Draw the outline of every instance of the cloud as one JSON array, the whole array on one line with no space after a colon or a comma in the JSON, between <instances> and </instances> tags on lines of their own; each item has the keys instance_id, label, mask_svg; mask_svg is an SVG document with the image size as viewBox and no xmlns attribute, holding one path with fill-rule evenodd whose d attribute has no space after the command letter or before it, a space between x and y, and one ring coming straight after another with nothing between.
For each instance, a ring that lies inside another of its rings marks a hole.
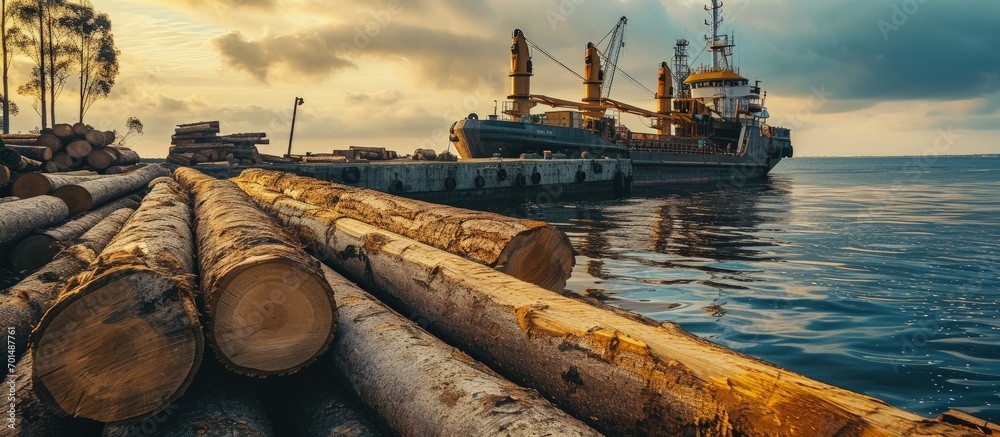
<instances>
[{"instance_id":1,"label":"cloud","mask_svg":"<svg viewBox=\"0 0 1000 437\"><path fill-rule=\"evenodd\" d=\"M219 51L225 64L239 70L245 71L261 82L267 82L272 76L279 75L285 78L304 78L323 79L336 72L356 66L350 61L342 58L331 52L326 39L315 31L304 29L291 33L277 35L268 28L261 37L256 39L247 38L239 31L231 31L212 39L213 46Z\"/></svg>"},{"instance_id":2,"label":"cloud","mask_svg":"<svg viewBox=\"0 0 1000 437\"><path fill-rule=\"evenodd\" d=\"M343 99L344 103L352 104L373 103L379 105L389 105L400 101L403 96L402 93L396 90L381 90L371 94L359 93L346 93Z\"/></svg>"}]
</instances>

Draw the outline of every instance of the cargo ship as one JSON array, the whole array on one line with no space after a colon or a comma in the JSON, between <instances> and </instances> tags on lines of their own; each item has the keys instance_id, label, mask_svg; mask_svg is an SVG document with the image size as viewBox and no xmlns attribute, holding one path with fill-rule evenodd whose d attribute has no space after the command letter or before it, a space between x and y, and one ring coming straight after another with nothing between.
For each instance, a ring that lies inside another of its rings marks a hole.
<instances>
[{"instance_id":1,"label":"cargo ship","mask_svg":"<svg viewBox=\"0 0 1000 437\"><path fill-rule=\"evenodd\" d=\"M611 38L603 55L593 42L586 45L583 81L585 97L579 102L530 93L530 85L533 69L529 44L547 56L551 56L517 29L513 33L511 52L511 91L503 105L502 115L493 114L482 120L475 113L452 124L449 137L462 158L490 158L511 159L531 157L565 156L571 158L628 158L633 161L633 184L660 184L753 179L765 176L784 158L793 157L790 129L768 125L769 114L765 105L766 95L757 80L752 85L733 63L734 40L728 35L719 33L723 21L721 0L712 0L712 5L704 7L711 16L710 35L706 37L706 49L712 56L711 64L691 68L688 63L690 42L677 39L671 66L666 62L660 63L654 97L657 110L649 110L609 98L608 90L617 70L617 58L624 36L625 16L609 34ZM620 122L620 113L635 114L649 119L653 133L633 132ZM570 109L533 115L530 110L539 104Z\"/></svg>"}]
</instances>

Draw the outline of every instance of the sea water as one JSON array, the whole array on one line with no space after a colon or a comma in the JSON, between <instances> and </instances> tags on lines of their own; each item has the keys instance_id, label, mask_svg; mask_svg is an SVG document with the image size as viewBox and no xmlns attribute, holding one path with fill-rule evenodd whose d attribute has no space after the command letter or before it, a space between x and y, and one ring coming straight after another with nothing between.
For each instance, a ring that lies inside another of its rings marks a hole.
<instances>
[{"instance_id":1,"label":"sea water","mask_svg":"<svg viewBox=\"0 0 1000 437\"><path fill-rule=\"evenodd\" d=\"M926 157L890 158L796 158L783 161L765 181L638 189L630 198L567 198L544 204L521 203L493 207L493 211L547 220L568 234L579 256L567 289L580 293L608 296L608 303L660 320L676 322L693 334L830 384L883 399L890 404L924 416L934 416L952 407L991 421L1000 421L1000 279L1000 157Z\"/></svg>"}]
</instances>

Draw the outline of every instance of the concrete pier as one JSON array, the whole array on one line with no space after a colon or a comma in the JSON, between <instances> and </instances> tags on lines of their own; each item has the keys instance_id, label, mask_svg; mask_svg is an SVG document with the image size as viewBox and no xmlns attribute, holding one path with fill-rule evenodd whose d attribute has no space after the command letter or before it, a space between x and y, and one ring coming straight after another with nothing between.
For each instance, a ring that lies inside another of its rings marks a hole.
<instances>
[{"instance_id":1,"label":"concrete pier","mask_svg":"<svg viewBox=\"0 0 1000 437\"><path fill-rule=\"evenodd\" d=\"M630 189L632 178L632 162L626 159L562 159L558 160L530 159L522 160L475 159L453 162L400 160L341 163L289 164L268 164L253 166L292 173L424 200L464 200L490 198L498 199L524 197L557 189L561 193L590 193L623 194ZM195 169L218 178L237 176L246 166L197 165Z\"/></svg>"}]
</instances>

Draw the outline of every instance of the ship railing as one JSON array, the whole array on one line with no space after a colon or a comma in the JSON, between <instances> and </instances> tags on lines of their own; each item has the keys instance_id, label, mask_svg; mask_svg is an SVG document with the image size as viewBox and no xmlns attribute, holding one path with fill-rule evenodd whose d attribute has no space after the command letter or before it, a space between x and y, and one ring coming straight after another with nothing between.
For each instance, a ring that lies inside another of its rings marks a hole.
<instances>
[{"instance_id":1,"label":"ship railing","mask_svg":"<svg viewBox=\"0 0 1000 437\"><path fill-rule=\"evenodd\" d=\"M695 68L691 70L690 74L700 74L718 72L733 72L739 75L739 68L730 66L721 66L717 67L708 65L704 65Z\"/></svg>"},{"instance_id":2,"label":"ship railing","mask_svg":"<svg viewBox=\"0 0 1000 437\"><path fill-rule=\"evenodd\" d=\"M706 140L692 139L665 141L655 138L640 137L634 137L628 141L628 146L630 150L645 151L651 151L671 153L686 154L709 155L724 154L724 151L718 150L715 144Z\"/></svg>"}]
</instances>

